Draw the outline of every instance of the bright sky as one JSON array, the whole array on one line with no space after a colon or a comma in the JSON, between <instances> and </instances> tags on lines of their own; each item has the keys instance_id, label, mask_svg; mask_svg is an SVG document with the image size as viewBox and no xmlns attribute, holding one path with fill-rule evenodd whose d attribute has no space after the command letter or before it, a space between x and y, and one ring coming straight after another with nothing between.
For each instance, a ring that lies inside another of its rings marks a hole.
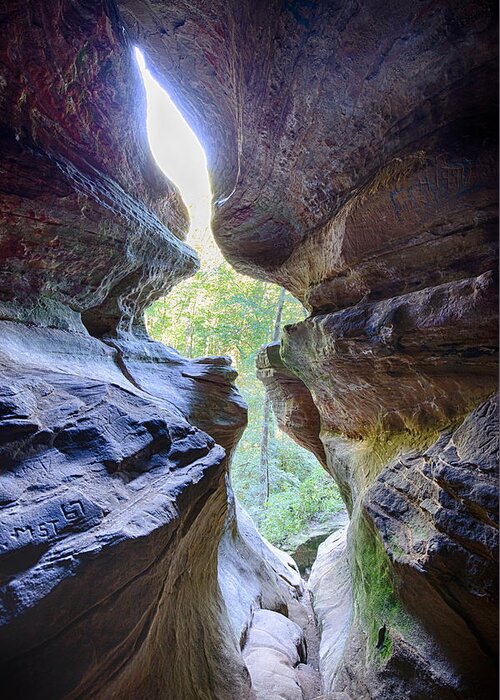
<instances>
[{"instance_id":1,"label":"bright sky","mask_svg":"<svg viewBox=\"0 0 500 700\"><path fill-rule=\"evenodd\" d=\"M167 177L176 184L189 211L191 219L191 224L187 242L196 249L204 265L215 266L221 262L222 256L214 242L210 227L211 204L211 193L205 154L201 145L196 136L165 90L156 82L146 67L142 53L136 47L135 54L146 89L147 99L147 127L149 142L154 158Z\"/></svg>"}]
</instances>

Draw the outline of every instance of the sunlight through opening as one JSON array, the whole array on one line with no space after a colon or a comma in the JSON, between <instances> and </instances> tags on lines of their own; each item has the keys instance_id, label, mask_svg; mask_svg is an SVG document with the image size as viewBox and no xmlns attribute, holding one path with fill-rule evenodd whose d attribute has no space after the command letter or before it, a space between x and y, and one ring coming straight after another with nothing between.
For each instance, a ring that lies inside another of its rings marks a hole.
<instances>
[{"instance_id":1,"label":"sunlight through opening","mask_svg":"<svg viewBox=\"0 0 500 700\"><path fill-rule=\"evenodd\" d=\"M210 226L211 210L211 192L205 153L198 139L168 94L153 77L146 66L144 56L139 49L135 47L135 55L146 90L147 100L147 130L150 147L157 164L164 173L179 189L190 215L190 227L187 242L196 249L204 266L218 265L222 260L222 256L213 239Z\"/></svg>"},{"instance_id":2,"label":"sunlight through opening","mask_svg":"<svg viewBox=\"0 0 500 700\"><path fill-rule=\"evenodd\" d=\"M261 346L271 340L276 322L295 323L303 319L303 306L290 295L282 296L279 286L240 274L224 260L213 239L210 227L211 194L205 154L199 141L167 93L154 79L146 67L143 55L136 49L136 57L147 92L147 133L154 158L167 177L177 185L190 212L191 224L188 241L201 257L202 269L196 275L179 283L167 296L157 299L146 311L147 328L151 338L176 348L183 356L194 357L220 355L230 356L238 372L238 387L248 405L248 425L238 444L231 466L231 479L235 493L265 536L274 544L294 554L298 533L313 527L316 539L319 526L324 536L330 533L342 507L341 498L329 475L312 455L294 443L279 428L266 402L264 386L255 374L256 353Z\"/></svg>"}]
</instances>

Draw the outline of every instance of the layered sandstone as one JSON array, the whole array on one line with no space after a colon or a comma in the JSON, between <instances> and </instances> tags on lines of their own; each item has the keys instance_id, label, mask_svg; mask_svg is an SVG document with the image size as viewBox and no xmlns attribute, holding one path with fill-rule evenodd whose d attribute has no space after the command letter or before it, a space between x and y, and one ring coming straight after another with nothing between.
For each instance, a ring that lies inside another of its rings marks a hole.
<instances>
[{"instance_id":1,"label":"layered sandstone","mask_svg":"<svg viewBox=\"0 0 500 700\"><path fill-rule=\"evenodd\" d=\"M2 328L2 563L5 681L14 697L106 697L245 698L251 683L240 652L254 608L263 603L283 613L297 572L274 559L254 575L266 551L260 543L243 548L227 483L227 461L245 421L226 360L207 358L190 362L146 339L142 309L198 267L195 256L182 241L188 220L176 189L163 178L149 155L144 131L144 95L131 54L136 43L191 123L206 148L214 196L213 231L226 257L239 269L286 286L310 310L310 318L286 330L279 351L268 352L260 367L282 425L325 464L338 482L352 518L345 549L336 548L321 580L342 592L338 621L330 617L322 666L327 689L353 697L484 698L493 694L496 641L491 627L497 507L492 481L496 466L495 405L490 397L496 390L496 8L491 2L290 2L117 0L104 2L11 0L0 11L0 141L2 150L0 315ZM246 580L239 592L227 582Z\"/></svg>"},{"instance_id":2,"label":"layered sandstone","mask_svg":"<svg viewBox=\"0 0 500 700\"><path fill-rule=\"evenodd\" d=\"M246 423L246 407L234 385L236 374L225 356L187 360L146 336L142 315L145 306L199 267L195 253L183 242L189 220L176 188L165 179L152 160L145 136L145 97L130 41L111 2L8 2L2 9L0 132L2 158L0 232L0 452L0 637L3 696L7 698L146 697L236 699L252 697L251 679L240 652L256 611L262 607L284 614L301 585L296 567L267 546L244 516L237 513L228 476L229 460Z\"/></svg>"},{"instance_id":3,"label":"layered sandstone","mask_svg":"<svg viewBox=\"0 0 500 700\"><path fill-rule=\"evenodd\" d=\"M147 340L101 341L87 334L4 321L0 324L2 336L1 450L4 469L1 478L1 620L2 676L5 697L101 697L250 697L250 681L240 654L240 645L252 620L253 610L261 606L284 612L300 581L298 572L266 547L248 524L240 531L227 479L227 458L246 423L246 408L233 386L234 373L224 357L189 362L170 349ZM229 583L228 561L245 571L236 600ZM219 444L199 427L210 427Z\"/></svg>"},{"instance_id":4,"label":"layered sandstone","mask_svg":"<svg viewBox=\"0 0 500 700\"><path fill-rule=\"evenodd\" d=\"M357 697L487 697L494 692L494 661L487 622L496 549L496 497L476 458L465 468L453 467L454 486L444 483L440 469L399 467L415 449L419 459L448 462L441 451L465 419L471 444L481 445L482 424L475 409L497 391L496 268L497 264L496 53L496 10L493 3L432 2L212 3L208 11L203 2L159 4L120 1L124 23L145 49L153 67L168 86L206 144L215 196L213 230L226 257L239 269L283 285L303 301L312 314L304 322L285 329L279 355L274 347L261 354L257 368L269 391L281 426L316 454L338 481L352 517L345 556L338 558L345 573L332 575L331 583L351 579L353 607L346 624L345 645L325 657L324 672L330 689ZM390 511L395 539L416 527L422 552L392 550L382 517L394 478L408 501ZM474 583L461 579L451 584L456 559L465 562L474 551ZM436 537L441 555L419 561ZM470 654L469 663L451 640L456 634ZM421 607L408 600L413 585L420 591ZM470 619L471 595L482 621ZM472 531L466 537L455 532L459 522ZM426 521L425 535L418 529L421 517ZM408 511L416 521L403 526Z\"/></svg>"}]
</instances>

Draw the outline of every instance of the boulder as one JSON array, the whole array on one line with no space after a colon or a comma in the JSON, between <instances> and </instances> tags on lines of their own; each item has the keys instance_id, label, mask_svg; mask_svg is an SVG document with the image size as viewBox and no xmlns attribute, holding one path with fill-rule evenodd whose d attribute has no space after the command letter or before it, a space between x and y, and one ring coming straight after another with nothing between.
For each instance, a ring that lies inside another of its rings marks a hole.
<instances>
[{"instance_id":1,"label":"boulder","mask_svg":"<svg viewBox=\"0 0 500 700\"><path fill-rule=\"evenodd\" d=\"M302 630L296 624L279 613L266 610L260 610L255 613L247 640L243 652L243 657L249 670L257 700L265 700L272 698L278 700L304 700L296 669L300 662L306 660L306 653Z\"/></svg>"},{"instance_id":2,"label":"boulder","mask_svg":"<svg viewBox=\"0 0 500 700\"><path fill-rule=\"evenodd\" d=\"M318 548L327 538L338 530L344 528L348 522L348 516L346 510L330 515L322 520L309 523L303 532L297 534L290 537L285 547L289 552L299 569L304 574L309 573L318 553Z\"/></svg>"}]
</instances>

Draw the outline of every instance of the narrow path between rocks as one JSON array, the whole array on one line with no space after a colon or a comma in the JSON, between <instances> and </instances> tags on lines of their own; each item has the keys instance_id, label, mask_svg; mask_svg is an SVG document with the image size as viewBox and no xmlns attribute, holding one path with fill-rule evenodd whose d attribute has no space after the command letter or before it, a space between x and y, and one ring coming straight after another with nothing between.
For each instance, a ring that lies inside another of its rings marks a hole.
<instances>
[{"instance_id":1,"label":"narrow path between rocks","mask_svg":"<svg viewBox=\"0 0 500 700\"><path fill-rule=\"evenodd\" d=\"M254 613L243 650L243 658L250 674L256 700L324 700L328 699L321 691L321 679L319 671L319 651L320 641L315 621L308 590L303 586L303 593L299 599L294 599L288 602L288 616L272 610L258 609Z\"/></svg>"},{"instance_id":2,"label":"narrow path between rocks","mask_svg":"<svg viewBox=\"0 0 500 700\"><path fill-rule=\"evenodd\" d=\"M304 633L307 649L307 663L301 663L297 668L297 674L302 690L304 700L317 700L324 697L321 692L321 679L319 671L319 655L320 639L313 612L310 599L310 594L304 581L304 595L297 601L293 601L289 606L289 618L301 627Z\"/></svg>"}]
</instances>

